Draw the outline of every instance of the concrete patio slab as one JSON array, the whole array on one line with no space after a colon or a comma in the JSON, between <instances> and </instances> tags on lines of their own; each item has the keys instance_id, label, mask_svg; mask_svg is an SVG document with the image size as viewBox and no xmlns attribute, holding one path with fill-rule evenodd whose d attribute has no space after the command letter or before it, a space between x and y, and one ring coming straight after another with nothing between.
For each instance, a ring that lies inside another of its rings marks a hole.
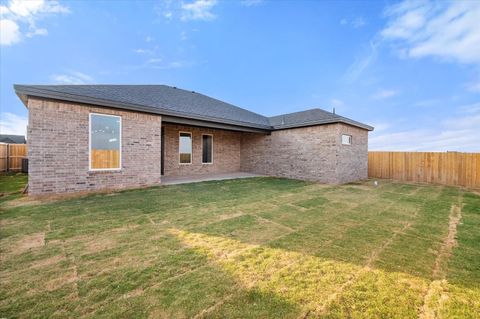
<instances>
[{"instance_id":1,"label":"concrete patio slab","mask_svg":"<svg viewBox=\"0 0 480 319\"><path fill-rule=\"evenodd\" d=\"M202 175L175 176L162 176L161 181L161 185L170 185L190 183L209 181L220 180L236 179L241 178L245 178L260 177L265 175L242 172L235 172L233 173L214 174Z\"/></svg>"}]
</instances>

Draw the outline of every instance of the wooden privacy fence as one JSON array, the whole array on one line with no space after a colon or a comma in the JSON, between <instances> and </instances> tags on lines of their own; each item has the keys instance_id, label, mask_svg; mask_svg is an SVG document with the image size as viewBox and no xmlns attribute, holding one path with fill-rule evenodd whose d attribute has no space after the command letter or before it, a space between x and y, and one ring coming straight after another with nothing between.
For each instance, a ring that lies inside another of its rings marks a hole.
<instances>
[{"instance_id":1,"label":"wooden privacy fence","mask_svg":"<svg viewBox=\"0 0 480 319\"><path fill-rule=\"evenodd\" d=\"M27 144L10 144L0 143L0 172L11 171L21 171L22 167L22 159L27 157Z\"/></svg>"},{"instance_id":2,"label":"wooden privacy fence","mask_svg":"<svg viewBox=\"0 0 480 319\"><path fill-rule=\"evenodd\" d=\"M480 153L438 152L369 152L368 157L368 174L370 178L382 178L403 181L409 181L461 186L476 188L480 188Z\"/></svg>"}]
</instances>

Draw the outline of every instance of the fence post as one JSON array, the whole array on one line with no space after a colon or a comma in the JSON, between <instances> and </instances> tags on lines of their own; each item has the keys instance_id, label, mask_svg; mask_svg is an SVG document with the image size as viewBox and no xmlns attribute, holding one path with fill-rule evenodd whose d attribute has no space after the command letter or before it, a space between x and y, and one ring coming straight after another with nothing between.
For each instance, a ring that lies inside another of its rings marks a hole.
<instances>
[{"instance_id":1,"label":"fence post","mask_svg":"<svg viewBox=\"0 0 480 319\"><path fill-rule=\"evenodd\" d=\"M10 172L9 171L10 162L9 160L10 156L9 154L10 148L10 144L6 144L6 173Z\"/></svg>"}]
</instances>

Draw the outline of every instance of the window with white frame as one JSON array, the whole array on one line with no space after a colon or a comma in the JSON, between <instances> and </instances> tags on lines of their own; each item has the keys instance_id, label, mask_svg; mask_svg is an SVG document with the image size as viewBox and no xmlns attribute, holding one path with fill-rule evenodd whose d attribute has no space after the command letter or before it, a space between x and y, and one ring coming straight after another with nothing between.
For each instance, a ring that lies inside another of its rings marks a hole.
<instances>
[{"instance_id":1,"label":"window with white frame","mask_svg":"<svg viewBox=\"0 0 480 319\"><path fill-rule=\"evenodd\" d=\"M212 164L213 162L213 137L212 135L208 135L204 134L206 135L202 135L202 163L205 164Z\"/></svg>"},{"instance_id":2,"label":"window with white frame","mask_svg":"<svg viewBox=\"0 0 480 319\"><path fill-rule=\"evenodd\" d=\"M188 132L180 132L179 137L179 160L180 164L191 164L192 162L192 134Z\"/></svg>"},{"instance_id":3,"label":"window with white frame","mask_svg":"<svg viewBox=\"0 0 480 319\"><path fill-rule=\"evenodd\" d=\"M342 144L345 145L351 145L352 143L352 136L350 135L343 134L342 137Z\"/></svg>"},{"instance_id":4,"label":"window with white frame","mask_svg":"<svg viewBox=\"0 0 480 319\"><path fill-rule=\"evenodd\" d=\"M90 113L89 128L89 139L90 143L89 152L90 170L119 170L121 167L121 117L112 115Z\"/></svg>"}]
</instances>

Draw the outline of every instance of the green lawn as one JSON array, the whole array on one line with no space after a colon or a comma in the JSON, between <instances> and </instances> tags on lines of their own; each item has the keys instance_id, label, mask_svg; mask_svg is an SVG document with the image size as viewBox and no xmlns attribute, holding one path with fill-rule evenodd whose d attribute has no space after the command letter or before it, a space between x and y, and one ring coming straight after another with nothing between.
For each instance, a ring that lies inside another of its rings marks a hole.
<instances>
[{"instance_id":1,"label":"green lawn","mask_svg":"<svg viewBox=\"0 0 480 319\"><path fill-rule=\"evenodd\" d=\"M8 196L0 205L0 317L44 318L87 317L128 318L478 318L480 313L480 195L456 188L383 182L376 188L370 183L329 186L284 179L253 178L152 188L48 202ZM9 177L1 177L0 184L16 190Z\"/></svg>"},{"instance_id":2,"label":"green lawn","mask_svg":"<svg viewBox=\"0 0 480 319\"><path fill-rule=\"evenodd\" d=\"M19 197L24 189L27 182L27 174L17 173L9 173L5 175L0 175L0 203L6 200L11 200L11 199Z\"/></svg>"}]
</instances>

